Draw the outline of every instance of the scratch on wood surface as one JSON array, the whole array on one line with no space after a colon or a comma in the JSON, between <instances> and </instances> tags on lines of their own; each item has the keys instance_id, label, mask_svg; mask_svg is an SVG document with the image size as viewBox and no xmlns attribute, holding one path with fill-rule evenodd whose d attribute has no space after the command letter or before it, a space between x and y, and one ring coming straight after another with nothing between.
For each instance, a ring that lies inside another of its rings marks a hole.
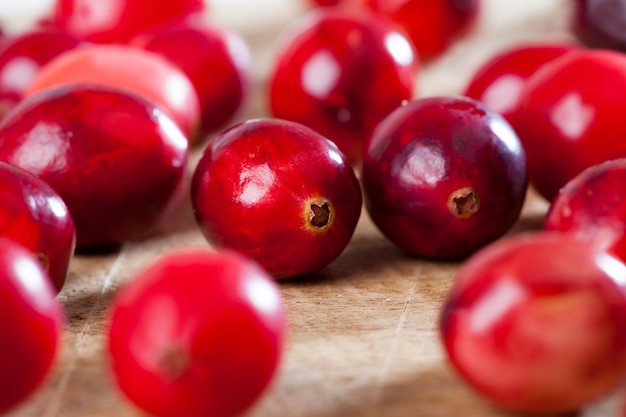
<instances>
[{"instance_id":1,"label":"scratch on wood surface","mask_svg":"<svg viewBox=\"0 0 626 417\"><path fill-rule=\"evenodd\" d=\"M101 307L103 297L111 286L126 257L128 252L127 245L123 245L118 256L105 276L103 280L101 288L97 298L89 312L86 320L76 339L74 355L68 361L59 379L59 383L56 389L52 393L51 398L41 417L56 417L63 403L63 396L67 389L71 377L76 367L77 362L80 355L87 342L87 335L92 325L96 320L96 313Z\"/></svg>"}]
</instances>

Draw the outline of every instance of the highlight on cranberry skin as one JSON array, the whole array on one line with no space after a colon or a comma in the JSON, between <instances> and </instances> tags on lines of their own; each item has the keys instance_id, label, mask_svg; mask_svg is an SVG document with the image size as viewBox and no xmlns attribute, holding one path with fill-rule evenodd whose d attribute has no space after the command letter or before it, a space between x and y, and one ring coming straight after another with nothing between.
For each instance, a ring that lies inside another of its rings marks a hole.
<instances>
[{"instance_id":1,"label":"highlight on cranberry skin","mask_svg":"<svg viewBox=\"0 0 626 417\"><path fill-rule=\"evenodd\" d=\"M555 413L572 412L605 395L618 386L626 374L626 298L624 289L626 266L616 258L566 234L554 232L535 232L498 241L478 252L461 265L454 284L442 309L440 324L440 334L450 363L462 378L486 399L507 410L532 413Z\"/></svg>"},{"instance_id":2,"label":"highlight on cranberry skin","mask_svg":"<svg viewBox=\"0 0 626 417\"><path fill-rule=\"evenodd\" d=\"M19 243L34 253L39 259L55 290L59 292L65 283L71 259L74 253L76 240L74 222L64 201L47 183L30 173L20 168L1 162L0 164L0 236L10 238Z\"/></svg>"},{"instance_id":3,"label":"highlight on cranberry skin","mask_svg":"<svg viewBox=\"0 0 626 417\"><path fill-rule=\"evenodd\" d=\"M132 239L140 239L151 233L171 216L182 200L185 190L188 149L187 139L170 118L153 103L123 91L95 85L74 84L45 90L24 100L0 122L0 160L19 167L37 176L51 186L65 202L75 223L77 249L97 249L115 246Z\"/></svg>"},{"instance_id":4,"label":"highlight on cranberry skin","mask_svg":"<svg viewBox=\"0 0 626 417\"><path fill-rule=\"evenodd\" d=\"M363 145L378 123L404 101L411 98L416 92L419 63L415 50L401 27L365 8L342 8L332 7L313 10L294 22L291 27L283 32L269 77L269 106L273 116L306 125L336 143L353 164L359 164Z\"/></svg>"},{"instance_id":5,"label":"highlight on cranberry skin","mask_svg":"<svg viewBox=\"0 0 626 417\"><path fill-rule=\"evenodd\" d=\"M366 210L374 223L385 236L398 246L416 256L438 259L459 259L469 255L481 247L504 235L518 220L525 199L528 182L525 154L520 141L511 127L502 117L475 100L464 97L446 97L442 96L413 100L397 109L380 123L365 148L362 169L362 180Z\"/></svg>"},{"instance_id":6,"label":"highlight on cranberry skin","mask_svg":"<svg viewBox=\"0 0 626 417\"><path fill-rule=\"evenodd\" d=\"M139 407L157 417L232 417L240 415L260 397L270 384L282 358L287 321L281 293L272 277L254 262L238 254L227 252L214 253L206 249L180 249L162 257L139 273L119 290L111 305L107 337L110 362L118 386L127 397Z\"/></svg>"},{"instance_id":7,"label":"highlight on cranberry skin","mask_svg":"<svg viewBox=\"0 0 626 417\"><path fill-rule=\"evenodd\" d=\"M31 251L7 237L0 237L0 314L3 318L0 323L3 340L1 347L0 366L0 413L4 413L20 405L35 393L49 375L60 347L64 320L64 313L61 305L56 298L56 291L40 262Z\"/></svg>"},{"instance_id":8,"label":"highlight on cranberry skin","mask_svg":"<svg viewBox=\"0 0 626 417\"><path fill-rule=\"evenodd\" d=\"M342 253L353 235L361 213L362 199L360 186L351 165L334 143L307 127L297 123L278 119L254 119L237 124L219 135L208 144L194 172L191 189L191 202L197 222L208 241L217 247L235 250L255 260L276 278L289 278L308 274L325 267Z\"/></svg>"},{"instance_id":9,"label":"highlight on cranberry skin","mask_svg":"<svg viewBox=\"0 0 626 417\"><path fill-rule=\"evenodd\" d=\"M543 227L545 230L566 232L589 242L597 247L610 253L626 262L626 196L623 192L623 186L626 182L626 159L621 158L594 165L586 169L567 183L559 192L550 205Z\"/></svg>"}]
</instances>

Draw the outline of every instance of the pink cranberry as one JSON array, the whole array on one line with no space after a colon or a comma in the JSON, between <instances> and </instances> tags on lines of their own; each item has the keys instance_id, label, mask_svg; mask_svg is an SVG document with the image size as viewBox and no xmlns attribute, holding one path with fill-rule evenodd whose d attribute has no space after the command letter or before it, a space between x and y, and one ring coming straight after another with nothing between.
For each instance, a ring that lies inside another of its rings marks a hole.
<instances>
[{"instance_id":1,"label":"pink cranberry","mask_svg":"<svg viewBox=\"0 0 626 417\"><path fill-rule=\"evenodd\" d=\"M202 137L221 128L229 122L241 107L247 93L251 66L249 48L241 36L235 31L211 26L199 19L189 19L178 24L166 27L139 36L132 40L132 44L161 55L177 66L188 76L198 95L201 114L201 123Z\"/></svg>"},{"instance_id":2,"label":"pink cranberry","mask_svg":"<svg viewBox=\"0 0 626 417\"><path fill-rule=\"evenodd\" d=\"M350 164L334 144L309 128L299 124L278 119L256 119L235 125L210 142L196 168L191 187L192 204L197 221L208 240L218 246L235 250L257 261L276 278L286 278L307 274L323 268L338 256L349 242L359 219L362 202L359 183Z\"/></svg>"},{"instance_id":3,"label":"pink cranberry","mask_svg":"<svg viewBox=\"0 0 626 417\"><path fill-rule=\"evenodd\" d=\"M0 41L0 118L18 102L22 99L24 92L30 85L42 66L63 52L76 48L81 43L77 38L64 32L49 30L36 30L38 31L27 32L8 39L4 42Z\"/></svg>"},{"instance_id":4,"label":"pink cranberry","mask_svg":"<svg viewBox=\"0 0 626 417\"><path fill-rule=\"evenodd\" d=\"M498 53L484 64L474 75L467 86L464 95L479 100L492 110L501 114L515 128L515 115L519 106L521 93L529 77L547 63L574 49L575 45L559 44L535 44L531 45L516 46Z\"/></svg>"},{"instance_id":5,"label":"pink cranberry","mask_svg":"<svg viewBox=\"0 0 626 417\"><path fill-rule=\"evenodd\" d=\"M323 8L311 12L296 23L287 34L278 52L270 79L270 108L276 117L299 122L312 128L336 143L352 162L360 161L363 143L371 134L377 123L404 101L412 97L416 83L418 63L413 47L399 27L365 9Z\"/></svg>"},{"instance_id":6,"label":"pink cranberry","mask_svg":"<svg viewBox=\"0 0 626 417\"><path fill-rule=\"evenodd\" d=\"M507 232L519 218L527 187L526 159L521 144L511 127L503 118L472 99L461 97L435 97L411 101L390 114L378 127L365 147L362 170L362 180L366 207L374 223L395 244L415 255L433 258L458 258L466 256Z\"/></svg>"},{"instance_id":7,"label":"pink cranberry","mask_svg":"<svg viewBox=\"0 0 626 417\"><path fill-rule=\"evenodd\" d=\"M498 241L477 253L461 266L454 285L442 309L440 329L446 352L451 363L466 381L489 400L509 410L536 413L571 412L616 388L626 374L626 299L624 289L626 268L622 262L606 253L596 250L582 241L560 233L538 232Z\"/></svg>"},{"instance_id":8,"label":"pink cranberry","mask_svg":"<svg viewBox=\"0 0 626 417\"><path fill-rule=\"evenodd\" d=\"M527 153L531 182L540 194L548 200L552 200L562 186L586 168L609 159L626 156L626 127L622 111L626 89L626 57L621 53L610 51L578 50L569 53L545 65L543 69L531 76L522 94L516 123L517 131Z\"/></svg>"},{"instance_id":9,"label":"pink cranberry","mask_svg":"<svg viewBox=\"0 0 626 417\"><path fill-rule=\"evenodd\" d=\"M181 19L190 15L204 12L204 0L61 0L57 0L54 7L54 24L63 30L90 41L106 43L125 43L137 34L149 29Z\"/></svg>"},{"instance_id":10,"label":"pink cranberry","mask_svg":"<svg viewBox=\"0 0 626 417\"><path fill-rule=\"evenodd\" d=\"M622 191L623 186L626 182L626 159L617 159L591 166L569 181L560 191L552 202L545 220L544 229L571 233L594 244L599 248L605 250L626 262L626 195Z\"/></svg>"},{"instance_id":11,"label":"pink cranberry","mask_svg":"<svg viewBox=\"0 0 626 417\"><path fill-rule=\"evenodd\" d=\"M78 247L98 247L118 244L127 240L141 237L153 229L169 215L174 205L180 200L187 160L187 141L175 124L154 104L134 95L102 86L77 84L45 90L22 101L0 124L0 160L13 164L33 173L49 184L65 201L75 222Z\"/></svg>"},{"instance_id":12,"label":"pink cranberry","mask_svg":"<svg viewBox=\"0 0 626 417\"><path fill-rule=\"evenodd\" d=\"M626 23L626 4L621 0L574 0L575 14L572 23L573 32L581 42L588 46L612 49L626 50L626 30L624 30Z\"/></svg>"},{"instance_id":13,"label":"pink cranberry","mask_svg":"<svg viewBox=\"0 0 626 417\"><path fill-rule=\"evenodd\" d=\"M0 162L0 200L2 204L0 208L0 235L10 238L24 246L38 256L51 279L56 291L60 291L65 281L67 275L69 264L75 248L75 230L74 223L64 202L50 186L40 179L22 169Z\"/></svg>"}]
</instances>

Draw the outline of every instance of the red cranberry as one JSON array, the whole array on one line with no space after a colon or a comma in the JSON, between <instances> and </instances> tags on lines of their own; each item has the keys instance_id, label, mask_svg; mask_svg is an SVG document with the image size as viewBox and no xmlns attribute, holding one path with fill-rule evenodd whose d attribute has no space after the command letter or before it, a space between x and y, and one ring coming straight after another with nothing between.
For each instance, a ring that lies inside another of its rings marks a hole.
<instances>
[{"instance_id":1,"label":"red cranberry","mask_svg":"<svg viewBox=\"0 0 626 417\"><path fill-rule=\"evenodd\" d=\"M563 187L552 202L545 220L544 229L572 233L595 244L598 248L606 250L626 262L626 196L622 191L623 186L626 182L626 159L617 159L595 165L586 169L571 180Z\"/></svg>"},{"instance_id":2,"label":"red cranberry","mask_svg":"<svg viewBox=\"0 0 626 417\"><path fill-rule=\"evenodd\" d=\"M180 198L187 159L187 140L171 120L152 103L122 91L94 85L69 85L43 91L24 100L0 123L0 160L13 164L33 173L48 183L65 200L76 226L78 247L96 247L116 244L145 235L165 218Z\"/></svg>"},{"instance_id":3,"label":"red cranberry","mask_svg":"<svg viewBox=\"0 0 626 417\"><path fill-rule=\"evenodd\" d=\"M152 415L160 417L196 416L233 417L239 415L253 404L270 382L282 355L286 322L286 316L280 292L270 276L255 263L234 253L214 253L203 250L185 250L169 254L141 272L118 293L111 307L110 325L108 345L117 382L122 391L134 402Z\"/></svg>"},{"instance_id":4,"label":"red cranberry","mask_svg":"<svg viewBox=\"0 0 626 417\"><path fill-rule=\"evenodd\" d=\"M626 30L624 29L626 25L626 4L621 0L575 0L575 14L572 24L575 34L581 42L588 46L612 49L626 50Z\"/></svg>"},{"instance_id":5,"label":"red cranberry","mask_svg":"<svg viewBox=\"0 0 626 417\"><path fill-rule=\"evenodd\" d=\"M204 11L204 0L198 0L99 0L57 0L54 7L54 21L55 25L67 32L91 41L108 43L113 42L124 43L140 32Z\"/></svg>"},{"instance_id":6,"label":"red cranberry","mask_svg":"<svg viewBox=\"0 0 626 417\"><path fill-rule=\"evenodd\" d=\"M516 123L517 131L527 153L531 182L540 194L548 200L552 200L561 187L587 167L611 159L626 155L625 127L622 108L626 91L626 58L622 53L607 51L577 50L569 53L545 65L543 69L531 76L522 94Z\"/></svg>"},{"instance_id":7,"label":"red cranberry","mask_svg":"<svg viewBox=\"0 0 626 417\"><path fill-rule=\"evenodd\" d=\"M333 143L307 127L296 123L277 119L259 119L240 123L229 129L210 142L196 168L192 183L191 196L195 216L206 237L217 246L236 250L254 259L277 278L287 278L306 274L321 269L337 257L347 245L356 227L362 204L360 186L351 166Z\"/></svg>"},{"instance_id":8,"label":"red cranberry","mask_svg":"<svg viewBox=\"0 0 626 417\"><path fill-rule=\"evenodd\" d=\"M132 44L163 56L183 70L193 84L198 95L201 113L201 122L202 136L221 128L229 122L240 108L247 93L250 75L250 52L248 46L240 35L232 30L210 26L198 19L189 19L182 23L159 29L135 38Z\"/></svg>"},{"instance_id":9,"label":"red cranberry","mask_svg":"<svg viewBox=\"0 0 626 417\"><path fill-rule=\"evenodd\" d=\"M55 291L40 263L28 249L3 236L0 240L0 317L0 330L3 340L1 345L0 366L2 373L0 380L0 414L5 412L21 403L33 394L47 376L56 357L63 327L63 311L55 296Z\"/></svg>"},{"instance_id":10,"label":"red cranberry","mask_svg":"<svg viewBox=\"0 0 626 417\"><path fill-rule=\"evenodd\" d=\"M487 398L500 406L510 410L538 413L570 412L606 394L617 386L626 374L626 300L623 286L626 279L626 266L608 254L595 250L584 242L559 233L541 232L498 241L476 254L461 266L454 285L443 307L441 318L441 334L448 357L463 378Z\"/></svg>"},{"instance_id":11,"label":"red cranberry","mask_svg":"<svg viewBox=\"0 0 626 417\"><path fill-rule=\"evenodd\" d=\"M75 227L66 205L59 195L47 184L40 179L22 169L0 162L0 200L2 204L0 208L0 235L11 238L36 254L46 269L54 287L58 292L62 287L66 278L70 261L75 249Z\"/></svg>"},{"instance_id":12,"label":"red cranberry","mask_svg":"<svg viewBox=\"0 0 626 417\"><path fill-rule=\"evenodd\" d=\"M119 88L142 95L160 105L165 109L191 141L195 140L200 118L200 112L197 94L191 81L180 69L157 54L138 48L122 45L96 45L85 48L74 49L58 56L41 69L25 93L28 96L50 87L78 83L95 83Z\"/></svg>"},{"instance_id":13,"label":"red cranberry","mask_svg":"<svg viewBox=\"0 0 626 417\"><path fill-rule=\"evenodd\" d=\"M574 49L575 45L559 44L535 44L512 47L497 54L485 63L474 75L468 84L464 93L467 96L483 102L486 106L502 115L515 129L515 115L519 106L521 93L529 77L547 63Z\"/></svg>"},{"instance_id":14,"label":"red cranberry","mask_svg":"<svg viewBox=\"0 0 626 417\"><path fill-rule=\"evenodd\" d=\"M24 92L30 85L41 67L60 54L78 46L80 42L76 37L63 32L47 30L37 30L39 31L26 32L0 43L0 118L16 104L20 101Z\"/></svg>"},{"instance_id":15,"label":"red cranberry","mask_svg":"<svg viewBox=\"0 0 626 417\"><path fill-rule=\"evenodd\" d=\"M363 143L370 135L377 123L405 100L413 96L418 69L417 59L412 46L400 28L388 21L366 10L358 9L324 8L311 12L286 32L285 41L279 48L273 72L270 76L270 108L276 117L292 120L308 126L334 141L353 163L360 160Z\"/></svg>"},{"instance_id":16,"label":"red cranberry","mask_svg":"<svg viewBox=\"0 0 626 417\"><path fill-rule=\"evenodd\" d=\"M363 159L362 178L366 207L374 223L394 243L415 255L434 258L458 258L468 255L507 232L518 219L525 197L527 186L526 160L521 144L511 127L503 118L472 99L461 97L433 97L412 101L399 108L383 120L366 146Z\"/></svg>"}]
</instances>

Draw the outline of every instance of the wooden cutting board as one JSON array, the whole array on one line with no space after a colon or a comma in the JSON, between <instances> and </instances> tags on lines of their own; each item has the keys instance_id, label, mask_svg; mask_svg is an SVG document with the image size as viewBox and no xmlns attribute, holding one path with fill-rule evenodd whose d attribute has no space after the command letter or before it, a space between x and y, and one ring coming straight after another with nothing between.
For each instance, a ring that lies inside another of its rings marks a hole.
<instances>
[{"instance_id":1,"label":"wooden cutting board","mask_svg":"<svg viewBox=\"0 0 626 417\"><path fill-rule=\"evenodd\" d=\"M286 353L276 379L266 394L250 412L249 417L379 417L430 416L502 417L507 415L476 395L448 365L440 344L438 330L439 309L453 281L458 265L454 263L432 262L411 257L388 242L375 228L364 211L356 234L344 253L326 269L310 277L280 283L288 309L290 327ZM34 396L9 415L13 417L126 417L143 415L117 391L110 374L104 347L107 309L117 289L137 271L172 249L191 246L208 246L195 224L188 200L174 220L163 227L158 234L144 241L127 243L118 252L101 255L77 255L72 263L69 278L59 297L67 310L67 324L61 353L52 374ZM441 58L425 64L420 75L418 97L459 93L475 69L498 50L520 42L571 40L567 23L571 12L569 0L484 0L484 9L479 24L473 32L458 42ZM279 35L286 25L305 10L297 0L269 0L263 3L256 0L214 0L210 17L241 32L252 47L254 66L254 91L239 119L267 116L265 101L265 81ZM547 203L530 192L522 218L512 233L539 229L547 207ZM581 416L608 417L619 415L622 393L618 392L581 412ZM0 15L9 16L3 0ZM197 162L199 148L191 159Z\"/></svg>"}]
</instances>

